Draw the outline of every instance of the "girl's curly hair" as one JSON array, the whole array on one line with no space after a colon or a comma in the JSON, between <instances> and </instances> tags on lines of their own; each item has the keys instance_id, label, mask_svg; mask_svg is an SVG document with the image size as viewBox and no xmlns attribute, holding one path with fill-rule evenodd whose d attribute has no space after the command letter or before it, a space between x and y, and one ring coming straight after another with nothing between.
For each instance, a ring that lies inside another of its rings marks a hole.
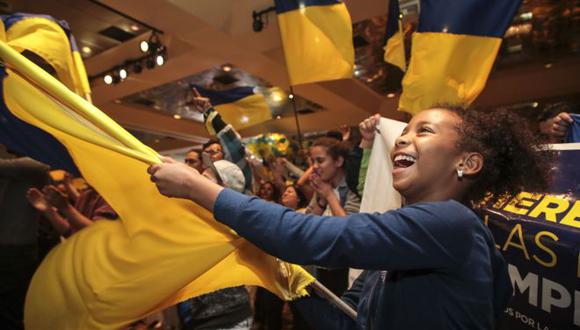
<instances>
[{"instance_id":1,"label":"girl's curly hair","mask_svg":"<svg viewBox=\"0 0 580 330\"><path fill-rule=\"evenodd\" d=\"M532 132L524 121L517 115L504 109L497 109L485 112L472 109L468 110L462 107L448 106L437 106L455 114L461 118L462 124L458 129L459 133L458 148L463 151L478 152L483 156L484 160L483 168L477 177L477 183L473 185L467 198L476 204L487 198L494 200L509 196L513 196L523 190L532 191L540 191L546 188L550 180L551 168L555 153L542 144L541 136Z\"/></svg>"}]
</instances>

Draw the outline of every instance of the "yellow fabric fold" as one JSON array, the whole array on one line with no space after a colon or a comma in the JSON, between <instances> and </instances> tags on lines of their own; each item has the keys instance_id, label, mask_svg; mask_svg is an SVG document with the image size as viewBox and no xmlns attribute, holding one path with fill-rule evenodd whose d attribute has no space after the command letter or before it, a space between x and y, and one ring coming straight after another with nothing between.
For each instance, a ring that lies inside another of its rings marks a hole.
<instances>
[{"instance_id":1,"label":"yellow fabric fold","mask_svg":"<svg viewBox=\"0 0 580 330\"><path fill-rule=\"evenodd\" d=\"M78 51L71 52L71 42L62 27L56 22L44 17L25 17L11 26L6 33L6 39L9 45L18 51L28 50L33 52L41 57L56 70L59 80L69 88L78 94L84 96L90 92L90 88L86 76L86 72Z\"/></svg>"},{"instance_id":2,"label":"yellow fabric fold","mask_svg":"<svg viewBox=\"0 0 580 330\"><path fill-rule=\"evenodd\" d=\"M395 33L392 37L388 39L387 43L384 47L384 61L392 64L398 67L403 71L407 70L406 69L406 62L405 51L404 38L400 20L399 23L399 31Z\"/></svg>"},{"instance_id":3,"label":"yellow fabric fold","mask_svg":"<svg viewBox=\"0 0 580 330\"><path fill-rule=\"evenodd\" d=\"M278 15L278 21L291 85L295 85L320 81L351 78L354 65L354 54L352 24L349 13L344 3L334 5L316 6L307 6L301 9L287 12Z\"/></svg>"},{"instance_id":4,"label":"yellow fabric fold","mask_svg":"<svg viewBox=\"0 0 580 330\"><path fill-rule=\"evenodd\" d=\"M65 145L83 176L119 214L120 221L101 220L75 234L52 250L39 267L33 278L26 298L25 325L27 329L116 329L157 310L193 296L236 285L259 285L288 300L305 295L305 287L314 279L298 266L278 262L212 219L210 213L189 201L167 198L159 194L146 172L147 165L158 161L158 154L141 143L103 113L9 47L6 43L0 41L0 56L9 69L3 83L5 102L9 110L20 119L49 133Z\"/></svg>"},{"instance_id":5,"label":"yellow fabric fold","mask_svg":"<svg viewBox=\"0 0 580 330\"><path fill-rule=\"evenodd\" d=\"M438 104L457 104L466 106L472 103L484 88L502 41L500 38L450 34L446 33L414 33L413 38L413 49L410 64L402 82L403 92L399 101L399 110L414 114Z\"/></svg>"}]
</instances>

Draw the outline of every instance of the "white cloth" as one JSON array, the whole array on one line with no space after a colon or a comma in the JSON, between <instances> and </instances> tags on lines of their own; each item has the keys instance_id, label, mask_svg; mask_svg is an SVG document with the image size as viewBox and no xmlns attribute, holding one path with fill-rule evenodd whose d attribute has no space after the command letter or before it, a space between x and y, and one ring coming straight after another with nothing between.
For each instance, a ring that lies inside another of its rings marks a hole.
<instances>
[{"instance_id":1,"label":"white cloth","mask_svg":"<svg viewBox=\"0 0 580 330\"><path fill-rule=\"evenodd\" d=\"M400 208L402 201L400 194L392 187L392 175L393 165L390 154L394 147L395 141L400 135L406 124L406 123L385 118L381 118L379 125L380 134L376 134L371 153L368 167L360 210L367 213L378 212L383 213L389 210ZM350 269L349 274L349 287L360 274L363 270L354 269Z\"/></svg>"}]
</instances>

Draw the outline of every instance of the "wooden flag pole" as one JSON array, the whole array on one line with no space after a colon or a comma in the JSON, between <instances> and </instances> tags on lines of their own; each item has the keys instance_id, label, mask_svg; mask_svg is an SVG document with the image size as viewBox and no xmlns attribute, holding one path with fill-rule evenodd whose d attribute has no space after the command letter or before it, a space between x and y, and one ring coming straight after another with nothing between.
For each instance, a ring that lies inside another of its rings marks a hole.
<instances>
[{"instance_id":1,"label":"wooden flag pole","mask_svg":"<svg viewBox=\"0 0 580 330\"><path fill-rule=\"evenodd\" d=\"M351 319L356 320L357 318L357 312L353 309L327 288L320 283L320 282L316 280L311 285L314 291L322 298L326 299L351 318Z\"/></svg>"}]
</instances>

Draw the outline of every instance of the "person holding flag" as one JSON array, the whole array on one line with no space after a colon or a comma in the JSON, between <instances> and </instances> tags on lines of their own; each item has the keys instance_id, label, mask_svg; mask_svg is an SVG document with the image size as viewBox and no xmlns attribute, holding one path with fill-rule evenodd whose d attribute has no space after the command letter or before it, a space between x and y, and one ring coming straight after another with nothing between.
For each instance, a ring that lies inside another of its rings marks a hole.
<instances>
[{"instance_id":1,"label":"person holding flag","mask_svg":"<svg viewBox=\"0 0 580 330\"><path fill-rule=\"evenodd\" d=\"M314 264L329 267L350 267L366 269L342 299L359 312L354 321L315 295L295 302L308 321L318 329L493 329L497 320L502 316L512 291L505 261L497 250L491 234L471 207L490 195L497 198L518 193L525 182L529 189L541 189L547 184L550 162L545 153L538 153L540 139L520 124L516 116L504 111L484 113L451 107L437 107L421 112L412 119L396 142L391 157L394 163L393 186L407 201L404 207L381 214L352 214L345 217L304 215L283 207L225 189L206 179L194 170L169 158L164 158L164 163L151 166L148 171L160 192L166 196L188 199L213 212L216 220L226 225L266 252L283 260L299 264ZM360 124L363 136L373 131L377 123L375 117ZM533 183L527 182L530 176L537 178Z\"/></svg>"}]
</instances>

